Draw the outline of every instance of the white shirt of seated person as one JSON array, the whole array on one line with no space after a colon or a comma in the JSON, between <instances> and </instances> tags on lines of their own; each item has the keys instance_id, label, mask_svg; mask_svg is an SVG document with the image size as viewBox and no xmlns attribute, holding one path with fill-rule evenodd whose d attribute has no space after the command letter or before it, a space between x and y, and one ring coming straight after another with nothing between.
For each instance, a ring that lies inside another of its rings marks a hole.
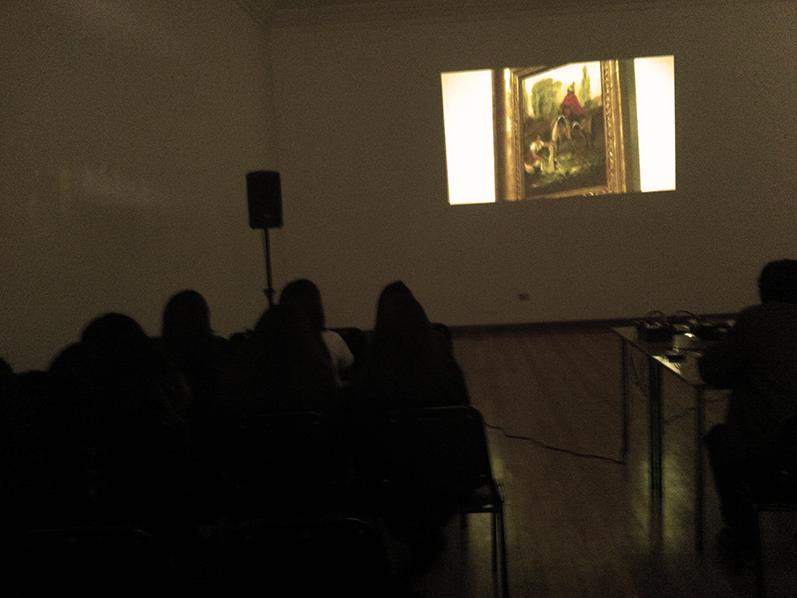
<instances>
[{"instance_id":1,"label":"white shirt of seated person","mask_svg":"<svg viewBox=\"0 0 797 598\"><path fill-rule=\"evenodd\" d=\"M331 330L322 330L322 337L329 353L334 367L334 372L337 385L340 387L342 384L340 377L341 372L351 367L354 363L354 357L345 341L338 333Z\"/></svg>"}]
</instances>

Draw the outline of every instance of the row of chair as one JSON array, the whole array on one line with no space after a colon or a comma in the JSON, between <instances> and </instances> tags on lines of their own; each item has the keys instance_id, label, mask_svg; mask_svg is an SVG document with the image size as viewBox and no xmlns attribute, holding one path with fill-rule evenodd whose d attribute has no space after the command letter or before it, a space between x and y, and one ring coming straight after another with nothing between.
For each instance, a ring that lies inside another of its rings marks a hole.
<instances>
[{"instance_id":1,"label":"row of chair","mask_svg":"<svg viewBox=\"0 0 797 598\"><path fill-rule=\"evenodd\" d=\"M327 595L342 595L360 598L378 596L405 598L393 577L377 526L365 519L338 516L320 519L293 520L282 522L270 520L247 520L235 523L219 523L165 537L162 533L130 526L95 526L34 530L25 534L17 548L18 565L11 585L5 578L4 586L11 596L28 597L72 593L87 597L165 595L176 592L197 598L214 595L244 596L254 592L278 596L313 597Z\"/></svg>"},{"instance_id":2,"label":"row of chair","mask_svg":"<svg viewBox=\"0 0 797 598\"><path fill-rule=\"evenodd\" d=\"M204 527L206 555L214 563L207 584L234 587L245 579L266 584L285 583L309 584L323 579L332 584L345 584L345 595L389 595L384 592L373 592L374 584L387 583L382 573L380 542L376 522L385 518L413 516L433 512L462 515L485 512L491 515L491 555L495 589L508 596L508 572L504 517L504 502L492 472L482 415L471 406L450 406L396 411L369 416L359 423L344 427L319 413L305 412L252 416L241 421L229 454L236 456L228 466L230 488L222 519ZM123 557L128 564L150 559L147 570L158 580L170 570L154 555L175 543L150 530L127 528L75 528L64 530L32 530L25 535L23 562L49 562L52 570L70 561L69 571L83 570L69 559L82 558L76 547L99 547L104 555L113 555L119 541L128 553ZM355 563L366 558L374 559L362 585L362 594L351 587L351 575L363 576L361 565L344 576L334 572L349 571L336 557L345 555L344 561ZM296 569L297 561L315 555L307 564L319 574L309 576L307 568ZM346 441L364 442L363 450L346 451ZM104 572L114 571L110 563L98 569ZM308 589L306 594L293 592L285 595L319 595ZM85 577L72 575L69 579L76 584ZM341 452L360 457L347 460ZM92 551L86 548L86 561Z\"/></svg>"},{"instance_id":3,"label":"row of chair","mask_svg":"<svg viewBox=\"0 0 797 598\"><path fill-rule=\"evenodd\" d=\"M339 436L341 428L318 413L290 413L255 416L242 420L234 453L245 458L236 459L232 473L234 503L225 510L245 519L253 514L262 515L262 506L267 503L273 510L272 515L283 519L298 511L304 513L350 512L372 516L387 516L413 514L456 513L464 516L471 513L491 513L492 566L497 582L506 591L508 578L503 500L492 472L482 415L474 408L467 405L390 411L383 414L373 414L346 428L347 440L359 444L347 452ZM340 451L354 455L354 463L347 461Z\"/></svg>"}]
</instances>

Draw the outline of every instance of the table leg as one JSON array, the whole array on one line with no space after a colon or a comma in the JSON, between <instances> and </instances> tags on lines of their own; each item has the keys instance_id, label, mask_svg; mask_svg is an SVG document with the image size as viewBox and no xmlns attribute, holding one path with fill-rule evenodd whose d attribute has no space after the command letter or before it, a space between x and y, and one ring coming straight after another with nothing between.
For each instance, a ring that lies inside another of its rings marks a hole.
<instances>
[{"instance_id":1,"label":"table leg","mask_svg":"<svg viewBox=\"0 0 797 598\"><path fill-rule=\"evenodd\" d=\"M661 404L661 369L657 361L652 356L648 358L649 412L650 476L651 495L655 502L660 504L663 496L662 477L662 427Z\"/></svg>"},{"instance_id":2,"label":"table leg","mask_svg":"<svg viewBox=\"0 0 797 598\"><path fill-rule=\"evenodd\" d=\"M695 396L695 453L696 457L695 470L695 546L698 551L702 551L703 547L704 523L704 469L703 442L705 423L705 410L704 391L701 389L696 389Z\"/></svg>"}]
</instances>

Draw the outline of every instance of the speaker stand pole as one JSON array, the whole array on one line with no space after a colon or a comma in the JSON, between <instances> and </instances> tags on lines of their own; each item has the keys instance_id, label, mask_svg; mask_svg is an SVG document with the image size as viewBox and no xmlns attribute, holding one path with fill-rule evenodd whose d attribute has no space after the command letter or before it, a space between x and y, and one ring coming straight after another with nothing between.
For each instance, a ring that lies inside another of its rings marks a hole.
<instances>
[{"instance_id":1,"label":"speaker stand pole","mask_svg":"<svg viewBox=\"0 0 797 598\"><path fill-rule=\"evenodd\" d=\"M272 284L272 272L270 254L269 232L268 228L264 228L264 252L266 267L266 278L267 286L264 292L267 298L269 309L273 307L273 302L274 290Z\"/></svg>"}]
</instances>

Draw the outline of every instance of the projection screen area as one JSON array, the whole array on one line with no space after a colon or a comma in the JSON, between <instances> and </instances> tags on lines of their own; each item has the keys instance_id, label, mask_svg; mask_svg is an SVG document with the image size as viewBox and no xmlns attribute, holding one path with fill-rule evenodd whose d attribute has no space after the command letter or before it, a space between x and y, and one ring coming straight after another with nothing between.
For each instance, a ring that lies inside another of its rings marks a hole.
<instances>
[{"instance_id":1,"label":"projection screen area","mask_svg":"<svg viewBox=\"0 0 797 598\"><path fill-rule=\"evenodd\" d=\"M674 59L673 55L579 62L557 65L447 72L441 74L449 202L453 205L548 198L581 197L638 192L675 190L675 126Z\"/></svg>"}]
</instances>

